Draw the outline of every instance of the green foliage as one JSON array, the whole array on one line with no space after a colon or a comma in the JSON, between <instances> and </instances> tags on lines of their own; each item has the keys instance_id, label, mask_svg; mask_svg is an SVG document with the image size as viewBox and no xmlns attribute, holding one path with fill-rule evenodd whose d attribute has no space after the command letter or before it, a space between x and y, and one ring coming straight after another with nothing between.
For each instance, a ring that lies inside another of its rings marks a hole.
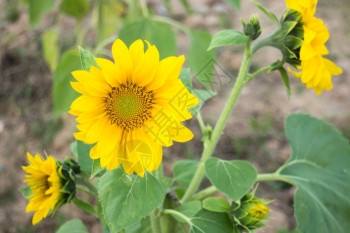
<instances>
[{"instance_id":1,"label":"green foliage","mask_svg":"<svg viewBox=\"0 0 350 233\"><path fill-rule=\"evenodd\" d=\"M286 163L278 172L283 176L295 182L298 188L295 194L294 202L295 208L295 214L298 224L298 232L316 232L321 233L332 232L343 233L347 232L350 227L350 201L349 197L350 189L350 146L348 141L342 137L341 133L328 124L318 119L302 114L292 114L286 119L285 126L286 134L292 150L292 155Z\"/></svg>"},{"instance_id":2,"label":"green foliage","mask_svg":"<svg viewBox=\"0 0 350 233\"><path fill-rule=\"evenodd\" d=\"M192 78L191 73L189 68L183 68L181 71L179 78L180 78L182 82L188 90L192 92L192 86L193 88L192 82Z\"/></svg>"},{"instance_id":3,"label":"green foliage","mask_svg":"<svg viewBox=\"0 0 350 233\"><path fill-rule=\"evenodd\" d=\"M189 185L190 182L197 168L198 168L199 162L194 160L181 160L177 162L176 162L174 166L173 171L174 181L178 182L178 183L186 186Z\"/></svg>"},{"instance_id":4,"label":"green foliage","mask_svg":"<svg viewBox=\"0 0 350 233\"><path fill-rule=\"evenodd\" d=\"M79 55L76 49L72 49L65 52L63 55L61 60L53 74L53 95L54 115L58 116L67 112L70 106L74 99L78 98L78 94L73 90L70 85L70 81L73 81L73 76L72 78L71 72L76 69L80 66L80 62Z\"/></svg>"},{"instance_id":5,"label":"green foliage","mask_svg":"<svg viewBox=\"0 0 350 233\"><path fill-rule=\"evenodd\" d=\"M55 1L56 0L44 0L46 1L38 0L28 0L29 8L29 18L30 26L32 27L39 26L37 25L41 22L40 21L45 14L54 7Z\"/></svg>"},{"instance_id":6,"label":"green foliage","mask_svg":"<svg viewBox=\"0 0 350 233\"><path fill-rule=\"evenodd\" d=\"M54 28L46 30L42 36L43 50L43 55L45 60L49 66L50 70L53 71L56 69L59 58L60 52L59 43L59 32L57 28Z\"/></svg>"},{"instance_id":7,"label":"green foliage","mask_svg":"<svg viewBox=\"0 0 350 233\"><path fill-rule=\"evenodd\" d=\"M230 45L243 45L247 43L249 39L249 36L244 35L242 32L235 30L230 29L226 30L223 30L215 34L212 39L209 46L208 45L208 50L218 47Z\"/></svg>"},{"instance_id":8,"label":"green foliage","mask_svg":"<svg viewBox=\"0 0 350 233\"><path fill-rule=\"evenodd\" d=\"M203 209L202 208L195 216L191 218L192 227L190 232L193 233L211 233L215 232L226 233L232 233L233 231L233 226L231 222L227 213L223 213L213 212Z\"/></svg>"},{"instance_id":9,"label":"green foliage","mask_svg":"<svg viewBox=\"0 0 350 233\"><path fill-rule=\"evenodd\" d=\"M88 231L81 220L79 219L71 219L63 224L56 232L57 233L68 233L66 232L73 233L88 233Z\"/></svg>"},{"instance_id":10,"label":"green foliage","mask_svg":"<svg viewBox=\"0 0 350 233\"><path fill-rule=\"evenodd\" d=\"M60 8L61 12L62 12L77 19L77 20L81 20L85 15L89 13L90 9L89 2L86 0L73 0L75 1L69 0L63 0L61 3Z\"/></svg>"},{"instance_id":11,"label":"green foliage","mask_svg":"<svg viewBox=\"0 0 350 233\"><path fill-rule=\"evenodd\" d=\"M289 79L287 72L284 67L279 67L278 70L279 71L284 85L286 89L288 98L290 98L291 94L291 90L290 86Z\"/></svg>"},{"instance_id":12,"label":"green foliage","mask_svg":"<svg viewBox=\"0 0 350 233\"><path fill-rule=\"evenodd\" d=\"M94 66L98 68L98 66L95 60L95 56L88 51L84 49L79 46L79 50L80 56L81 64L84 70L89 71L91 66Z\"/></svg>"},{"instance_id":13,"label":"green foliage","mask_svg":"<svg viewBox=\"0 0 350 233\"><path fill-rule=\"evenodd\" d=\"M245 161L226 161L218 159L219 158L212 158L208 159L205 165L206 173L209 179L216 188L220 191L225 194L229 197L234 201L238 201L251 189L255 182L257 177L257 172L255 168L249 162Z\"/></svg>"},{"instance_id":14,"label":"green foliage","mask_svg":"<svg viewBox=\"0 0 350 233\"><path fill-rule=\"evenodd\" d=\"M33 194L32 193L32 192L29 186L28 186L24 188L22 188L19 190L23 196L24 198L29 199L29 195Z\"/></svg>"},{"instance_id":15,"label":"green foliage","mask_svg":"<svg viewBox=\"0 0 350 233\"><path fill-rule=\"evenodd\" d=\"M139 221L146 216L163 202L165 194L161 184L157 179L147 172L145 173L145 177L133 176L127 176L123 171L121 167L112 171L107 172L101 177L98 190L99 192L99 198L102 205L104 218L112 232L118 232L127 227L131 226Z\"/></svg>"},{"instance_id":16,"label":"green foliage","mask_svg":"<svg viewBox=\"0 0 350 233\"><path fill-rule=\"evenodd\" d=\"M78 141L73 142L71 146L71 149L74 155L77 159L80 166L80 169L84 172L88 174L90 174L92 170L93 162L89 155L90 151L93 146L94 145L85 144L84 142L80 141L76 140Z\"/></svg>"},{"instance_id":17,"label":"green foliage","mask_svg":"<svg viewBox=\"0 0 350 233\"><path fill-rule=\"evenodd\" d=\"M151 222L150 224L150 219L151 218L147 217L138 222L134 225L125 229L123 233L153 233L152 231Z\"/></svg>"},{"instance_id":18,"label":"green foliage","mask_svg":"<svg viewBox=\"0 0 350 233\"><path fill-rule=\"evenodd\" d=\"M279 24L279 21L275 14L274 14L263 6L263 5L254 0L253 1L253 3L268 17L277 24Z\"/></svg>"},{"instance_id":19,"label":"green foliage","mask_svg":"<svg viewBox=\"0 0 350 233\"><path fill-rule=\"evenodd\" d=\"M92 205L84 201L77 198L75 198L74 197L73 202L76 206L90 214L95 215L93 216L97 216L97 214L95 210Z\"/></svg>"},{"instance_id":20,"label":"green foliage","mask_svg":"<svg viewBox=\"0 0 350 233\"><path fill-rule=\"evenodd\" d=\"M138 39L146 40L155 45L158 49L160 54L160 59L164 58L168 56L172 56L176 55L176 42L174 33L168 24L163 23L159 22L149 19L143 19L138 21L130 23L126 23L122 28L119 33L119 38L125 42L129 46L133 42Z\"/></svg>"},{"instance_id":21,"label":"green foliage","mask_svg":"<svg viewBox=\"0 0 350 233\"><path fill-rule=\"evenodd\" d=\"M226 0L227 2L231 4L238 9L240 9L241 5L241 0Z\"/></svg>"},{"instance_id":22,"label":"green foliage","mask_svg":"<svg viewBox=\"0 0 350 233\"><path fill-rule=\"evenodd\" d=\"M203 201L203 208L210 211L214 212L227 213L230 211L230 207L231 207L230 203L225 199L217 197L210 197L204 200Z\"/></svg>"},{"instance_id":23,"label":"green foliage","mask_svg":"<svg viewBox=\"0 0 350 233\"><path fill-rule=\"evenodd\" d=\"M194 216L195 215L200 211L201 207L201 202L199 201L190 201L192 202L188 202L182 205L177 208L176 207L176 212L177 211L190 218ZM178 221L182 222L182 220L177 218Z\"/></svg>"},{"instance_id":24,"label":"green foliage","mask_svg":"<svg viewBox=\"0 0 350 233\"><path fill-rule=\"evenodd\" d=\"M189 51L187 55L187 60L188 64L196 79L207 89L211 88L214 66L215 50L207 51L209 45L211 40L211 36L209 32L202 30L195 31L191 31L189 35L190 39L190 46Z\"/></svg>"}]
</instances>

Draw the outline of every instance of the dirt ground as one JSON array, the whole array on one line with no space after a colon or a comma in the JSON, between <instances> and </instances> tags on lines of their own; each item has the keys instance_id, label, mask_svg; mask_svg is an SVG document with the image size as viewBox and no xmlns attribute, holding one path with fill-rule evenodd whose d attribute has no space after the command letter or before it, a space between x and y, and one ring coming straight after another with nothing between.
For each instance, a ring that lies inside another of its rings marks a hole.
<instances>
[{"instance_id":1,"label":"dirt ground","mask_svg":"<svg viewBox=\"0 0 350 233\"><path fill-rule=\"evenodd\" d=\"M52 218L47 219L36 226L31 226L31 214L24 213L27 202L18 190L24 186L23 181L24 174L20 167L26 164L26 152L51 154L58 158L71 156L70 145L73 141L72 133L75 126L74 119L68 115L55 119L52 114L52 74L41 56L40 47L40 35L49 25L42 24L38 29L30 29L25 8L21 7L17 18L12 21L7 7L11 1L0 0L0 233L53 232L62 222L75 217L81 217L91 233L99 233L101 229L96 219L87 215L72 205L64 207ZM260 172L272 172L288 158L290 151L283 133L283 120L289 114L295 112L305 112L324 119L338 127L346 136L350 138L350 48L349 39L350 3L345 0L328 1L319 0L318 16L323 18L329 29L331 36L327 46L331 52L330 57L345 70L343 74L333 79L334 89L317 96L313 90L305 89L298 79L291 77L292 97L288 99L280 77L275 73L260 76L246 86L230 119L215 153L219 157L229 159L246 159L252 162ZM222 17L229 26L236 29L241 29L240 18L248 19L250 14L257 13L260 17L264 36L268 33L272 25L253 5L250 1L243 1L242 11L238 12L222 0L189 0L196 13L188 16L184 9L174 0L172 16L192 28L204 28L214 33L221 29ZM271 205L271 216L267 223L268 227L258 232L262 233L287 232L295 227L293 215L293 188L278 183L260 184L258 194L262 197L275 200ZM206 122L214 124L224 104L240 64L242 53L234 46L219 50L215 68L219 72L229 73L225 85L218 84L215 87L219 95L207 102L203 110L203 117ZM197 122L194 118L187 123L197 137L185 146L177 144L170 148L165 148L164 165L167 174L171 174L172 164L179 159L190 158L197 158L202 150ZM280 54L270 49L264 49L258 53L252 65L259 66L271 62ZM284 1L260 0L266 6L278 15L282 14L284 7ZM180 33L178 39L179 51L186 53L189 41ZM154 9L161 5L161 0L149 2ZM215 76L213 80L218 79L223 76Z\"/></svg>"}]
</instances>

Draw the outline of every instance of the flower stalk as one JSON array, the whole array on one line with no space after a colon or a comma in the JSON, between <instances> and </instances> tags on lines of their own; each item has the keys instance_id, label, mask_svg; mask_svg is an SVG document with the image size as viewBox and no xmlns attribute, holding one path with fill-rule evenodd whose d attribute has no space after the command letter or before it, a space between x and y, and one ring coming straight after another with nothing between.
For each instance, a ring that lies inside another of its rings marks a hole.
<instances>
[{"instance_id":1,"label":"flower stalk","mask_svg":"<svg viewBox=\"0 0 350 233\"><path fill-rule=\"evenodd\" d=\"M205 162L210 158L213 153L223 131L227 123L227 121L233 110L235 106L239 96L244 86L246 77L247 77L249 69L251 62L252 55L250 45L250 40L246 45L243 59L240 70L232 91L226 104L223 110L215 127L212 132L211 137L206 140L205 145L199 165L193 178L181 201L183 203L187 202L192 199L193 196L198 189L204 175L205 171Z\"/></svg>"}]
</instances>

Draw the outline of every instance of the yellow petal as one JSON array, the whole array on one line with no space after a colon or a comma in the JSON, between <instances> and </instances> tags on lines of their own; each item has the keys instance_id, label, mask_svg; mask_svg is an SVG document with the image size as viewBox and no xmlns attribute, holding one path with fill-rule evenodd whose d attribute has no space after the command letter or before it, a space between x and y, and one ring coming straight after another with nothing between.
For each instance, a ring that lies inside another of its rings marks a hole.
<instances>
[{"instance_id":1,"label":"yellow petal","mask_svg":"<svg viewBox=\"0 0 350 233\"><path fill-rule=\"evenodd\" d=\"M127 81L131 79L132 66L133 67L131 59L128 48L127 47L124 43L124 42L119 39L118 39L113 43L112 48L112 54L118 70L119 68L121 75L121 77L126 77Z\"/></svg>"}]
</instances>

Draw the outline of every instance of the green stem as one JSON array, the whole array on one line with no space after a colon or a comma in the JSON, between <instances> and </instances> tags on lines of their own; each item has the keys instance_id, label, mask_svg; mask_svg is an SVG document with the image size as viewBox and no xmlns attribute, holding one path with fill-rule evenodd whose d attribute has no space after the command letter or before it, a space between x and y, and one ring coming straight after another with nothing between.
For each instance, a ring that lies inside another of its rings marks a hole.
<instances>
[{"instance_id":1,"label":"green stem","mask_svg":"<svg viewBox=\"0 0 350 233\"><path fill-rule=\"evenodd\" d=\"M245 79L245 84L248 83L257 76L269 70L270 68L271 70L271 66L266 66L264 67L263 67L259 69L252 74L250 74L248 75L246 81Z\"/></svg>"},{"instance_id":2,"label":"green stem","mask_svg":"<svg viewBox=\"0 0 350 233\"><path fill-rule=\"evenodd\" d=\"M196 194L193 195L192 199L197 200L202 200L206 198L207 197L211 196L216 193L220 191L214 186L211 186L209 187L205 189L204 189Z\"/></svg>"},{"instance_id":3,"label":"green stem","mask_svg":"<svg viewBox=\"0 0 350 233\"><path fill-rule=\"evenodd\" d=\"M245 83L245 80L248 73L251 62L252 55L250 48L250 42L248 42L245 49L244 56L237 79L231 93L223 110L213 131L210 139L206 139L208 140L204 148L200 162L195 174L191 181L191 182L182 199L181 198L181 202L184 203L190 200L195 192L197 191L204 175L205 171L205 162L210 158L214 151L218 141L226 125L228 119L235 106L239 96Z\"/></svg>"},{"instance_id":4,"label":"green stem","mask_svg":"<svg viewBox=\"0 0 350 233\"><path fill-rule=\"evenodd\" d=\"M152 230L153 233L162 233L162 232L160 224L158 212L160 210L156 209L150 214L150 218Z\"/></svg>"},{"instance_id":5,"label":"green stem","mask_svg":"<svg viewBox=\"0 0 350 233\"><path fill-rule=\"evenodd\" d=\"M179 212L175 210L171 209L166 209L161 212L164 214L168 214L174 216L172 217L176 217L182 220L191 226L192 225L191 220L191 219Z\"/></svg>"},{"instance_id":6,"label":"green stem","mask_svg":"<svg viewBox=\"0 0 350 233\"><path fill-rule=\"evenodd\" d=\"M149 16L149 14L146 0L140 0L140 4L143 17L148 18Z\"/></svg>"},{"instance_id":7,"label":"green stem","mask_svg":"<svg viewBox=\"0 0 350 233\"><path fill-rule=\"evenodd\" d=\"M259 174L256 181L258 182L271 181L280 181L288 183L295 186L296 185L294 181L293 181L287 177L281 175L277 173L271 173L267 174Z\"/></svg>"},{"instance_id":8,"label":"green stem","mask_svg":"<svg viewBox=\"0 0 350 233\"><path fill-rule=\"evenodd\" d=\"M98 197L98 191L96 187L90 182L86 176L87 175L82 174L82 176L76 176L76 184L79 185L79 184L85 186L90 192L92 194L96 197Z\"/></svg>"}]
</instances>

